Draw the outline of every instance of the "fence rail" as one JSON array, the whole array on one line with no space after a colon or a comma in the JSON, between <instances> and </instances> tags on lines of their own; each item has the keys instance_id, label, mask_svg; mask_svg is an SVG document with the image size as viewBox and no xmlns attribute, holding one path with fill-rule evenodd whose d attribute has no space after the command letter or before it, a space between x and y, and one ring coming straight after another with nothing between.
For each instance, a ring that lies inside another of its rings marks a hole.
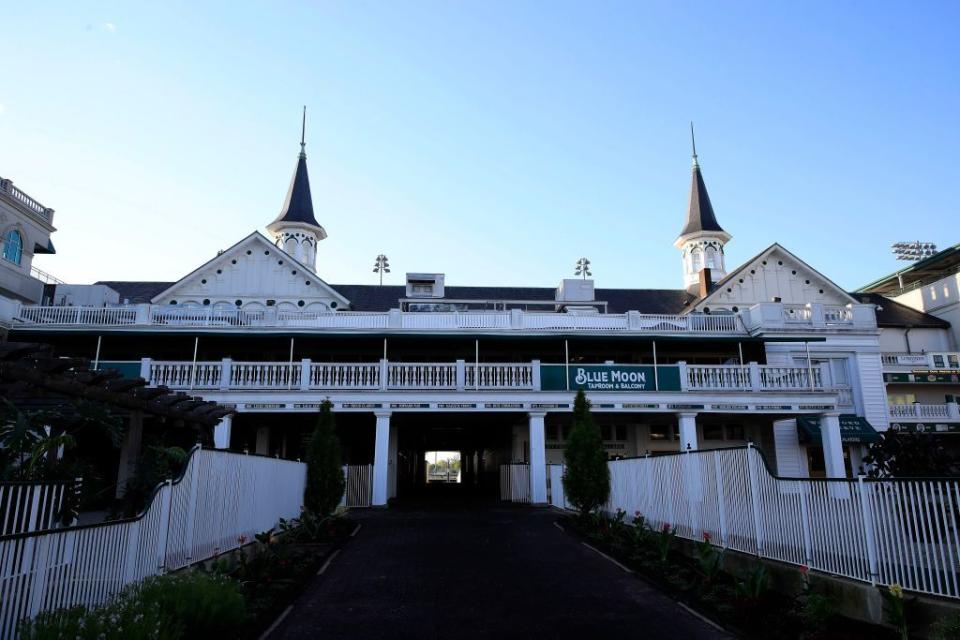
<instances>
[{"instance_id":1,"label":"fence rail","mask_svg":"<svg viewBox=\"0 0 960 640\"><path fill-rule=\"evenodd\" d=\"M369 507L372 503L372 465L344 465L343 470L346 482L344 494L341 500L340 506L347 507Z\"/></svg>"},{"instance_id":2,"label":"fence rail","mask_svg":"<svg viewBox=\"0 0 960 640\"><path fill-rule=\"evenodd\" d=\"M294 518L300 515L307 466L303 463L195 448L181 477L158 486L148 507L137 517L121 521L0 536L0 638L14 638L18 622L46 610L83 605L98 605L130 584L159 573L181 568L241 546L243 539L252 540L255 533L273 528L280 518Z\"/></svg>"}]
</instances>

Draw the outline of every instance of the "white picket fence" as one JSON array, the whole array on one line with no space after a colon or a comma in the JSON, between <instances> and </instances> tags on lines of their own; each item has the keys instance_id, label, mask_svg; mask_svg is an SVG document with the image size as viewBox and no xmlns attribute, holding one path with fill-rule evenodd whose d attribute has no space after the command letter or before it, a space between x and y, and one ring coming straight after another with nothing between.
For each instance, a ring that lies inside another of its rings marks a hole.
<instances>
[{"instance_id":1,"label":"white picket fence","mask_svg":"<svg viewBox=\"0 0 960 640\"><path fill-rule=\"evenodd\" d=\"M0 639L13 638L19 621L44 611L79 605L98 605L130 584L156 574L178 569L239 547L245 541L252 540L255 534L275 527L280 519L300 516L307 466L299 462L194 448L182 477L159 485L147 509L137 517L106 523L0 536Z\"/></svg>"},{"instance_id":2,"label":"white picket fence","mask_svg":"<svg viewBox=\"0 0 960 640\"><path fill-rule=\"evenodd\" d=\"M960 539L959 534L960 480L783 479L772 476L759 452L751 447L622 460L610 462L611 492L608 510L624 509L630 518L639 511L655 529L669 524L679 536L700 541L706 532L720 546L874 584L899 584L909 590L956 598L960 596Z\"/></svg>"},{"instance_id":3,"label":"white picket fence","mask_svg":"<svg viewBox=\"0 0 960 640\"><path fill-rule=\"evenodd\" d=\"M23 482L0 482L0 535L9 535L53 528L63 525L61 511L64 506L64 500L69 497L69 493L79 491L80 479L70 482L55 482L45 483Z\"/></svg>"}]
</instances>

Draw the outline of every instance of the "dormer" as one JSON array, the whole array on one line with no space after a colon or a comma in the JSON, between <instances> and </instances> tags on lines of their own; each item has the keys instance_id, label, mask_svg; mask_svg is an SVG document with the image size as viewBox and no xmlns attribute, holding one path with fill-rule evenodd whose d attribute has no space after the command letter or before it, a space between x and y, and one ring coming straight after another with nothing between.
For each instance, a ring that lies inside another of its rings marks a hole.
<instances>
[{"instance_id":1,"label":"dormer","mask_svg":"<svg viewBox=\"0 0 960 640\"><path fill-rule=\"evenodd\" d=\"M406 297L411 298L425 298L442 299L444 296L444 274L440 273L406 273Z\"/></svg>"}]
</instances>

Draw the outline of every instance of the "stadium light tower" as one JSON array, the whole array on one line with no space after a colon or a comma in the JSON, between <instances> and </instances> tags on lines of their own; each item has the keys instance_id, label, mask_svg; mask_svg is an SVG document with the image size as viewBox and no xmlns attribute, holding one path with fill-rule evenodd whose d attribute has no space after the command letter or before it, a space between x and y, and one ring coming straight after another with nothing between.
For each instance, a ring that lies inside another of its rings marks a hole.
<instances>
[{"instance_id":1,"label":"stadium light tower","mask_svg":"<svg viewBox=\"0 0 960 640\"><path fill-rule=\"evenodd\" d=\"M916 241L911 242L897 242L891 245L891 249L898 260L911 261L919 261L937 254L937 249L935 243Z\"/></svg>"},{"instance_id":2,"label":"stadium light tower","mask_svg":"<svg viewBox=\"0 0 960 640\"><path fill-rule=\"evenodd\" d=\"M381 287L383 283L383 273L390 273L388 257L381 253L376 257L373 272L379 274L379 283Z\"/></svg>"},{"instance_id":3,"label":"stadium light tower","mask_svg":"<svg viewBox=\"0 0 960 640\"><path fill-rule=\"evenodd\" d=\"M591 261L585 257L581 257L576 264L575 275L581 276L585 280L589 276L593 276L590 267Z\"/></svg>"}]
</instances>

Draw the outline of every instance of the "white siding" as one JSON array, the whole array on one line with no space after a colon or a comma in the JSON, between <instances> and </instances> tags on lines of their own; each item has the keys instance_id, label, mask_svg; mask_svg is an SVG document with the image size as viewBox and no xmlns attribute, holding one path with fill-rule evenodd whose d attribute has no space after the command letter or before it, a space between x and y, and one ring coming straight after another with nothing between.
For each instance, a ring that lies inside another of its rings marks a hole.
<instances>
[{"instance_id":1,"label":"white siding","mask_svg":"<svg viewBox=\"0 0 960 640\"><path fill-rule=\"evenodd\" d=\"M856 358L864 415L873 427L879 431L886 430L889 425L886 392L883 379L880 353L861 353L857 354Z\"/></svg>"}]
</instances>

